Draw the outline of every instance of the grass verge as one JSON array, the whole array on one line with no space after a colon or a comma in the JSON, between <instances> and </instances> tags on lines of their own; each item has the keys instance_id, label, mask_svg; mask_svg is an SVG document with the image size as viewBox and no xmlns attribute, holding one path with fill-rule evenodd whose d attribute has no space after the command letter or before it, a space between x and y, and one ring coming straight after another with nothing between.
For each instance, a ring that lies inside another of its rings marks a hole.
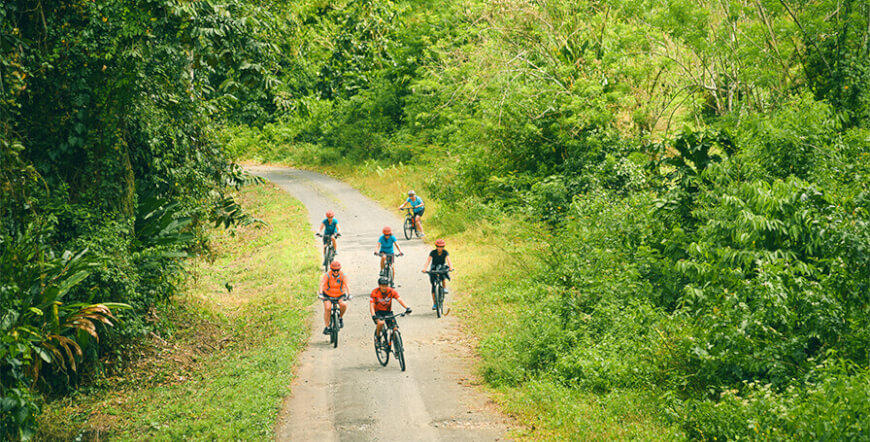
<instances>
[{"instance_id":1,"label":"grass verge","mask_svg":"<svg viewBox=\"0 0 870 442\"><path fill-rule=\"evenodd\" d=\"M198 260L191 266L193 274L185 293L160 312L171 326L171 332L162 337L153 334L141 350L147 355L119 375L102 379L87 391L48 404L41 418L39 439L48 440L101 439L126 440L229 440L270 438L282 399L288 394L297 355L306 342L308 305L315 290L318 272L316 247L312 247L306 212L302 204L270 184L243 188L240 197L241 204L255 217L266 221L269 226L253 225L227 231L215 229L211 260Z\"/></svg>"}]
</instances>

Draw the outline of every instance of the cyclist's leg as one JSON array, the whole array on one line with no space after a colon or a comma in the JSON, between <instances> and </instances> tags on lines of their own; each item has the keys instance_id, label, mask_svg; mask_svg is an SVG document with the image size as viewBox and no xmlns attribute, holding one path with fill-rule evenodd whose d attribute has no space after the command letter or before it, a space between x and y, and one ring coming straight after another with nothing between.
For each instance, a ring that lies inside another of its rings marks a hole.
<instances>
[{"instance_id":1,"label":"cyclist's leg","mask_svg":"<svg viewBox=\"0 0 870 442\"><path fill-rule=\"evenodd\" d=\"M339 300L338 302L340 310L340 314L342 318L343 317L347 309L347 303L343 300Z\"/></svg>"},{"instance_id":2,"label":"cyclist's leg","mask_svg":"<svg viewBox=\"0 0 870 442\"><path fill-rule=\"evenodd\" d=\"M386 254L382 254L381 257L380 267L381 271L383 271L385 267L386 258Z\"/></svg>"},{"instance_id":3,"label":"cyclist's leg","mask_svg":"<svg viewBox=\"0 0 870 442\"><path fill-rule=\"evenodd\" d=\"M331 238L332 244L336 254L337 254L337 244L336 239L334 234Z\"/></svg>"},{"instance_id":4,"label":"cyclist's leg","mask_svg":"<svg viewBox=\"0 0 870 442\"><path fill-rule=\"evenodd\" d=\"M331 314L331 302L328 300L324 300L323 304L324 306L324 323L325 327L329 327L330 318Z\"/></svg>"}]
</instances>

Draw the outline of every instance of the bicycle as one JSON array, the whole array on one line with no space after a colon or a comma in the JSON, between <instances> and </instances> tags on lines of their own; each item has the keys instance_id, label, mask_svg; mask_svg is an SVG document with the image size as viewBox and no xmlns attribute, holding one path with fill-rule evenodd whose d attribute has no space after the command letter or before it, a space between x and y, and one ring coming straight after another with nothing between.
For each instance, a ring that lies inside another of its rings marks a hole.
<instances>
[{"instance_id":1,"label":"bicycle","mask_svg":"<svg viewBox=\"0 0 870 442\"><path fill-rule=\"evenodd\" d=\"M323 255L323 263L324 271L327 272L329 271L329 267L335 257L336 253L335 249L332 243L332 235L327 234L325 236L320 233L316 233L316 236L324 238L325 245ZM334 234L335 238L339 238L341 235L338 233Z\"/></svg>"},{"instance_id":2,"label":"bicycle","mask_svg":"<svg viewBox=\"0 0 870 442\"><path fill-rule=\"evenodd\" d=\"M396 323L394 328L387 327L387 321L399 317L404 317L407 313L396 314L394 313L388 316L377 318L386 322L379 333L376 333L374 340L374 345L377 358L380 364L385 367L388 364L391 350L399 364L402 371L405 371L406 367L404 356L404 351L401 334Z\"/></svg>"},{"instance_id":3,"label":"bicycle","mask_svg":"<svg viewBox=\"0 0 870 442\"><path fill-rule=\"evenodd\" d=\"M338 302L344 298L344 300L350 301L351 297L350 295L343 295L339 297L331 297L320 294L318 297L323 300L327 300L331 301L330 319L328 328L329 330L330 342L335 349L338 345L338 333L341 327L341 318L340 307Z\"/></svg>"},{"instance_id":4,"label":"bicycle","mask_svg":"<svg viewBox=\"0 0 870 442\"><path fill-rule=\"evenodd\" d=\"M406 212L405 219L403 225L403 230L406 240L410 240L412 238L412 234L419 237L416 227L415 218L412 208L402 208Z\"/></svg>"},{"instance_id":5,"label":"bicycle","mask_svg":"<svg viewBox=\"0 0 870 442\"><path fill-rule=\"evenodd\" d=\"M394 272L393 263L396 256L402 256L402 253L396 254L390 254L382 252L377 252L373 254L376 256L382 256L386 255L386 259L384 269L379 273L379 277L385 277L389 279L390 283L390 287L394 288Z\"/></svg>"},{"instance_id":6,"label":"bicycle","mask_svg":"<svg viewBox=\"0 0 870 442\"><path fill-rule=\"evenodd\" d=\"M439 268L437 269L425 271L425 273L435 275L434 290L435 290L434 301L436 308L436 315L438 319L444 314L443 310L443 306L445 294L443 284L443 282L447 274L452 271L444 266L439 266Z\"/></svg>"}]
</instances>

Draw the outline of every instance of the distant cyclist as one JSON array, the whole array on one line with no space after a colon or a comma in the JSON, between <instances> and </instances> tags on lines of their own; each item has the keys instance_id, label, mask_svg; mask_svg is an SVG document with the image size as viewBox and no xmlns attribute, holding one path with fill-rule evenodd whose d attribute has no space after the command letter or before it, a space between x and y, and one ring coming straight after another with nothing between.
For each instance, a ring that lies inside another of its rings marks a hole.
<instances>
[{"instance_id":1,"label":"distant cyclist","mask_svg":"<svg viewBox=\"0 0 870 442\"><path fill-rule=\"evenodd\" d=\"M398 251L397 255L402 255L402 252L397 242L397 238L392 233L391 227L385 226L382 230L383 234L379 237L377 246L376 247L375 255L382 254L380 266L381 271L384 270L386 259L386 255L394 255ZM395 270L395 262L393 265Z\"/></svg>"},{"instance_id":2,"label":"distant cyclist","mask_svg":"<svg viewBox=\"0 0 870 442\"><path fill-rule=\"evenodd\" d=\"M326 217L322 222L320 226L319 232L323 234L324 255L326 247L327 241L330 238L336 255L338 254L336 239L341 234L339 225L337 219L335 219L333 211L326 211Z\"/></svg>"},{"instance_id":3,"label":"distant cyclist","mask_svg":"<svg viewBox=\"0 0 870 442\"><path fill-rule=\"evenodd\" d=\"M322 334L329 335L329 325L332 303L337 302L340 308L340 313L339 328L343 327L343 317L347 308L347 304L344 301L349 293L346 275L341 270L341 264L337 261L333 261L330 265L330 271L323 275L320 287L320 296L323 300L324 308L324 319L325 327Z\"/></svg>"},{"instance_id":4,"label":"distant cyclist","mask_svg":"<svg viewBox=\"0 0 870 442\"><path fill-rule=\"evenodd\" d=\"M425 208L423 200L419 196L418 197L413 189L408 192L408 199L399 206L399 210L403 209L406 205L410 205L414 214L414 220L417 232L419 237L424 237L424 234L421 220L423 213L424 215Z\"/></svg>"},{"instance_id":5,"label":"distant cyclist","mask_svg":"<svg viewBox=\"0 0 870 442\"><path fill-rule=\"evenodd\" d=\"M448 253L445 248L446 243L444 239L438 239L435 243L436 249L430 252L423 269L422 272L447 269L452 271L453 267ZM435 299L436 276L430 273L429 275L431 287L431 291L433 302L433 310L436 310ZM447 285L447 280L450 279L448 272L443 274L442 285L444 288L444 294L448 294Z\"/></svg>"},{"instance_id":6,"label":"distant cyclist","mask_svg":"<svg viewBox=\"0 0 870 442\"><path fill-rule=\"evenodd\" d=\"M378 288L372 289L370 300L370 311L373 322L376 324L375 337L381 332L384 322L383 318L392 314L392 300L396 300L400 305L406 309L404 313L409 314L413 311L400 297L398 293L395 289L389 287L389 278L381 277L378 281ZM396 323L395 319L386 319L388 328L396 329Z\"/></svg>"}]
</instances>

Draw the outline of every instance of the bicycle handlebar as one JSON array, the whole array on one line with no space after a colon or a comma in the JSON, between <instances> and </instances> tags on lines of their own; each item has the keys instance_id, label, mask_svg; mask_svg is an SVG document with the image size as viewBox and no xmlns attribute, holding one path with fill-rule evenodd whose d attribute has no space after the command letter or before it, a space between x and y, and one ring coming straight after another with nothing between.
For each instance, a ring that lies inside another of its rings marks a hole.
<instances>
[{"instance_id":1,"label":"bicycle handlebar","mask_svg":"<svg viewBox=\"0 0 870 442\"><path fill-rule=\"evenodd\" d=\"M387 316L378 317L379 320L394 319L398 317L403 317L411 313L404 312L399 314L393 313L391 315Z\"/></svg>"},{"instance_id":2,"label":"bicycle handlebar","mask_svg":"<svg viewBox=\"0 0 870 442\"><path fill-rule=\"evenodd\" d=\"M325 295L321 293L317 293L317 297L322 300L327 300L327 299L331 301L334 300L341 300L343 297L345 301L349 301L354 297L350 294L342 295L338 297L325 296Z\"/></svg>"},{"instance_id":3,"label":"bicycle handlebar","mask_svg":"<svg viewBox=\"0 0 870 442\"><path fill-rule=\"evenodd\" d=\"M373 252L374 256L382 256L389 255L389 254L382 252ZM396 257L405 255L401 252L397 254L396 253L392 254L392 255Z\"/></svg>"}]
</instances>

